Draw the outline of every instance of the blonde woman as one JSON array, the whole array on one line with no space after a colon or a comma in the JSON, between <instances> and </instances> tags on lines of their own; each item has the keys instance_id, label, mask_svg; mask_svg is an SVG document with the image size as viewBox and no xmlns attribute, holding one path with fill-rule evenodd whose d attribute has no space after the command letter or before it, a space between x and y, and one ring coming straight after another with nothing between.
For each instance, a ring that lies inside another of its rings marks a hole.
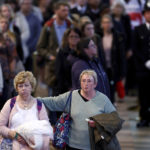
<instances>
[{"instance_id":1,"label":"blonde woman","mask_svg":"<svg viewBox=\"0 0 150 150\"><path fill-rule=\"evenodd\" d=\"M32 132L31 128L33 128L33 123L38 121L39 129L36 124L36 127L41 131L42 126L40 126L41 122L45 121L44 122L46 125L48 130L47 131L48 134L43 133L45 134L39 133L43 136L38 138L42 141L38 148L38 150L49 150L49 144L50 136L52 139L52 129L48 121L48 118L46 110L43 104L41 103L30 94L34 91L36 85L36 81L32 73L27 71L24 71L17 74L14 80L14 86L18 94L15 98L11 99L8 100L5 104L0 113L0 134L4 137L1 141L1 145L0 146L2 146L4 139L8 138L12 140L12 150L30 150L31 148L36 149L37 140ZM24 132L27 130L29 135L30 134L31 134L29 138L28 139L28 135ZM29 127L27 127L27 123L28 124L32 125ZM19 133L18 133L21 129L23 130ZM33 145L31 146L28 145Z\"/></svg>"},{"instance_id":2,"label":"blonde woman","mask_svg":"<svg viewBox=\"0 0 150 150\"><path fill-rule=\"evenodd\" d=\"M81 89L75 90L72 93L71 108L71 112L70 112L72 120L70 129L69 134L69 140L67 144L66 150L90 150L90 144L88 127L88 123L86 119L97 114L105 113L109 113L115 111L114 107L108 98L103 94L95 89L98 83L97 75L95 71L91 70L84 70L80 75L80 81ZM56 97L51 97L39 98L46 106L46 107L52 111L63 111L64 108L70 92L66 92L66 93L60 95ZM69 110L69 104L66 109L66 112L70 111ZM93 122L91 122L89 126L93 126ZM116 146L118 143L117 141Z\"/></svg>"}]
</instances>

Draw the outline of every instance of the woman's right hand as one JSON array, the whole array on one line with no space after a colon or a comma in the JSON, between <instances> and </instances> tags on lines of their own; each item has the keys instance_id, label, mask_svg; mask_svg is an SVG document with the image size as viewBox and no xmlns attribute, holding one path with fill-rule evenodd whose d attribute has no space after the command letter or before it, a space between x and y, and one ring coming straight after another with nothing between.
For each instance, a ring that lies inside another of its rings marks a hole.
<instances>
[{"instance_id":1,"label":"woman's right hand","mask_svg":"<svg viewBox=\"0 0 150 150\"><path fill-rule=\"evenodd\" d=\"M16 132L17 131L12 131L12 130L8 132L8 138L13 139L15 138Z\"/></svg>"},{"instance_id":2,"label":"woman's right hand","mask_svg":"<svg viewBox=\"0 0 150 150\"><path fill-rule=\"evenodd\" d=\"M9 138L13 140L14 139L18 141L20 143L24 145L26 145L27 144L25 140L18 134L16 137L16 133L18 132L14 131L11 130L10 132L9 130L8 137Z\"/></svg>"}]
</instances>

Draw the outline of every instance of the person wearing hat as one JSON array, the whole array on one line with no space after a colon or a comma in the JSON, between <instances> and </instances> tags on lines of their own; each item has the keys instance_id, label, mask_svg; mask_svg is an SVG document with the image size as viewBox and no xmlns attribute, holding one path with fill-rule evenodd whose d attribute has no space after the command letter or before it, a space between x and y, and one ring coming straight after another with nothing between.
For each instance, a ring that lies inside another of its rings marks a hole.
<instances>
[{"instance_id":1,"label":"person wearing hat","mask_svg":"<svg viewBox=\"0 0 150 150\"><path fill-rule=\"evenodd\" d=\"M134 31L134 35L133 39L134 41L133 48L134 58L135 56L136 73L138 89L139 100L140 108L139 112L140 120L137 124L137 127L150 127L150 95L149 91L150 87L150 1L147 1L145 4L143 11L144 12L142 12L145 19L145 23L140 25L136 27Z\"/></svg>"}]
</instances>

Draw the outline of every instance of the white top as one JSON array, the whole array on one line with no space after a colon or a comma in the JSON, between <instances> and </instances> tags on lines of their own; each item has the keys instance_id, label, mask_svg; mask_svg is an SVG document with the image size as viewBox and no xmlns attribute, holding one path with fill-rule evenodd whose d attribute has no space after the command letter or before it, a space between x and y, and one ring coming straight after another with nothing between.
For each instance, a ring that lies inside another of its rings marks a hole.
<instances>
[{"instance_id":1,"label":"white top","mask_svg":"<svg viewBox=\"0 0 150 150\"><path fill-rule=\"evenodd\" d=\"M109 68L111 68L111 53L112 43L113 39L112 34L108 34L110 35L104 35L103 39L102 39L104 51L106 63L106 67Z\"/></svg>"},{"instance_id":2,"label":"white top","mask_svg":"<svg viewBox=\"0 0 150 150\"><path fill-rule=\"evenodd\" d=\"M150 23L146 22L146 26L149 31L150 29Z\"/></svg>"},{"instance_id":3,"label":"white top","mask_svg":"<svg viewBox=\"0 0 150 150\"><path fill-rule=\"evenodd\" d=\"M37 105L35 102L34 105L29 109L24 109L20 108L18 104L16 102L16 106L18 111L12 118L11 123L11 129L13 129L21 125L26 122L29 122L34 120L38 120L38 116L37 112L38 113L37 109Z\"/></svg>"}]
</instances>

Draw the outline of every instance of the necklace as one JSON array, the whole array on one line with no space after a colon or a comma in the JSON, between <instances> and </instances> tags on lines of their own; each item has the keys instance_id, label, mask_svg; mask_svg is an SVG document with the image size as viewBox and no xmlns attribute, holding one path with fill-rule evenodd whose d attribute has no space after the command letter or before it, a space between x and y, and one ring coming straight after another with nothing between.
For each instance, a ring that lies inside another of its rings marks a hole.
<instances>
[{"instance_id":1,"label":"necklace","mask_svg":"<svg viewBox=\"0 0 150 150\"><path fill-rule=\"evenodd\" d=\"M26 110L29 109L29 108L30 104L29 106L30 102L29 103L25 102L21 102L21 105L24 107L22 108Z\"/></svg>"},{"instance_id":2,"label":"necklace","mask_svg":"<svg viewBox=\"0 0 150 150\"><path fill-rule=\"evenodd\" d=\"M32 104L32 100L26 101L20 100L20 105L21 103L22 108L26 110L30 108Z\"/></svg>"}]
</instances>

